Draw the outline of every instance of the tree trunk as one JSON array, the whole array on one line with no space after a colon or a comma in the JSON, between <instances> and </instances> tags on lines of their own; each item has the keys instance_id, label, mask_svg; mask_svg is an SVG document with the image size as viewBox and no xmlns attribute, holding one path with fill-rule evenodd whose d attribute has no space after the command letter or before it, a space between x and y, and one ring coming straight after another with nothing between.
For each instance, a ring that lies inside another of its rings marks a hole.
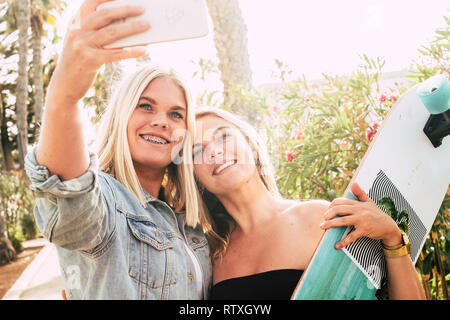
<instances>
[{"instance_id":1,"label":"tree trunk","mask_svg":"<svg viewBox=\"0 0 450 320\"><path fill-rule=\"evenodd\" d=\"M2 171L6 171L7 169L5 158L4 152L3 151L3 147L1 141L0 142L0 172Z\"/></svg>"},{"instance_id":2,"label":"tree trunk","mask_svg":"<svg viewBox=\"0 0 450 320\"><path fill-rule=\"evenodd\" d=\"M3 207L0 202L0 266L8 263L15 259L16 253L9 239L8 240L7 232L6 227L7 229L6 222Z\"/></svg>"},{"instance_id":3,"label":"tree trunk","mask_svg":"<svg viewBox=\"0 0 450 320\"><path fill-rule=\"evenodd\" d=\"M10 170L14 169L14 160L12 155L13 147L11 141L9 140L8 133L8 129L6 115L6 108L2 108L1 112L0 133L0 142L2 146L3 156L4 156L5 170L9 171ZM4 98L0 96L1 100L2 99Z\"/></svg>"},{"instance_id":4,"label":"tree trunk","mask_svg":"<svg viewBox=\"0 0 450 320\"><path fill-rule=\"evenodd\" d=\"M6 171L7 169L5 157L5 153L4 153L2 141L1 137L3 128L2 127L4 126L0 126L0 168L0 172L2 171ZM0 124L4 123L3 122L4 113L3 108L4 108L3 103L3 96L1 91L0 93Z\"/></svg>"},{"instance_id":5,"label":"tree trunk","mask_svg":"<svg viewBox=\"0 0 450 320\"><path fill-rule=\"evenodd\" d=\"M35 117L35 123L36 127L35 136L36 137L35 141L38 141L40 131L40 127L42 119L43 106L44 100L44 90L42 70L42 42L43 26L42 17L39 15L33 15L31 19L32 33L33 66L33 86L35 106L34 105Z\"/></svg>"},{"instance_id":6,"label":"tree trunk","mask_svg":"<svg viewBox=\"0 0 450 320\"><path fill-rule=\"evenodd\" d=\"M17 87L16 110L18 133L19 165L22 170L24 167L24 160L27 150L28 141L27 118L28 86L27 62L28 46L28 31L30 23L30 5L29 0L18 0L17 20L19 32L19 57L18 70Z\"/></svg>"},{"instance_id":7,"label":"tree trunk","mask_svg":"<svg viewBox=\"0 0 450 320\"><path fill-rule=\"evenodd\" d=\"M254 116L251 110L241 110L245 108L233 92L233 88L240 87L247 89L252 88L252 76L248 52L247 35L247 28L242 16L238 0L206 0L207 4L214 28L214 40L219 62L218 67L221 73L221 78L224 88L224 104L226 108L234 112L244 115L250 123L254 124Z\"/></svg>"}]
</instances>

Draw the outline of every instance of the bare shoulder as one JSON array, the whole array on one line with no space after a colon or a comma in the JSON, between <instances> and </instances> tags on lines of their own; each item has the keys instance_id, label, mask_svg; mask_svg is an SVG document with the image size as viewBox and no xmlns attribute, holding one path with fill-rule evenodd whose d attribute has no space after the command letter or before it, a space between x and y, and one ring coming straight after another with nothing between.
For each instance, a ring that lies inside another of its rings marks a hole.
<instances>
[{"instance_id":1,"label":"bare shoulder","mask_svg":"<svg viewBox=\"0 0 450 320\"><path fill-rule=\"evenodd\" d=\"M297 201L289 210L289 220L294 222L294 236L297 240L296 243L301 242L302 244L302 249L299 255L299 261L303 261L301 267L302 268L306 268L317 246L325 231L324 229L320 228L320 225L323 221L323 217L330 204L328 201L320 200L310 200L306 201ZM292 248L293 252L296 250ZM287 228L283 229L287 231Z\"/></svg>"},{"instance_id":2,"label":"bare shoulder","mask_svg":"<svg viewBox=\"0 0 450 320\"><path fill-rule=\"evenodd\" d=\"M290 209L293 213L298 214L300 214L310 216L318 217L322 218L323 215L328 208L330 204L330 202L325 200L309 200L307 201L292 201L292 203Z\"/></svg>"},{"instance_id":3,"label":"bare shoulder","mask_svg":"<svg viewBox=\"0 0 450 320\"><path fill-rule=\"evenodd\" d=\"M325 212L328 208L330 204L330 202L325 200L310 200L305 202L305 210L312 221L317 222L317 221L322 222Z\"/></svg>"},{"instance_id":4,"label":"bare shoulder","mask_svg":"<svg viewBox=\"0 0 450 320\"><path fill-rule=\"evenodd\" d=\"M287 210L286 208L285 212L290 216L294 216L298 218L305 223L312 224L316 224L322 222L324 213L329 208L330 202L323 200L313 200L303 201L289 200L285 200Z\"/></svg>"}]
</instances>

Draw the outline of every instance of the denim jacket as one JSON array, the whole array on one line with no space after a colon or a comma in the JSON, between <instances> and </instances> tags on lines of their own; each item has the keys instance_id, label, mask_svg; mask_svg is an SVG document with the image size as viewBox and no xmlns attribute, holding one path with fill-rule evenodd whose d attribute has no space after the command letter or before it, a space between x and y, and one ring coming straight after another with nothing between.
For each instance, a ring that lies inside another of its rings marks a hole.
<instances>
[{"instance_id":1,"label":"denim jacket","mask_svg":"<svg viewBox=\"0 0 450 320\"><path fill-rule=\"evenodd\" d=\"M26 156L26 172L31 180L31 187L37 198L34 214L39 229L48 240L56 245L63 278L68 299L197 299L197 293L194 264L188 254L180 230L183 230L187 243L199 260L203 275L203 295L206 300L212 281L212 270L207 241L200 227L192 228L185 225L185 214L175 212L164 202L146 193L147 208L143 207L127 189L110 175L98 170L97 156L91 153L89 170L80 177L62 182L57 175L50 176L48 169L36 162L36 147Z\"/></svg>"}]
</instances>

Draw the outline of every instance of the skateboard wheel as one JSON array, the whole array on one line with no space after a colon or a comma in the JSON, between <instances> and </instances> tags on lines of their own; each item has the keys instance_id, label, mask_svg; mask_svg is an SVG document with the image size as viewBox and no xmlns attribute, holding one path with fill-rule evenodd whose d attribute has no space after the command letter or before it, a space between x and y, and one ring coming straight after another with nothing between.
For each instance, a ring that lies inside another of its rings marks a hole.
<instances>
[{"instance_id":1,"label":"skateboard wheel","mask_svg":"<svg viewBox=\"0 0 450 320\"><path fill-rule=\"evenodd\" d=\"M419 85L417 89L417 93L422 102L431 114L440 114L450 109L450 84L447 78L443 75L437 75L428 79Z\"/></svg>"}]
</instances>

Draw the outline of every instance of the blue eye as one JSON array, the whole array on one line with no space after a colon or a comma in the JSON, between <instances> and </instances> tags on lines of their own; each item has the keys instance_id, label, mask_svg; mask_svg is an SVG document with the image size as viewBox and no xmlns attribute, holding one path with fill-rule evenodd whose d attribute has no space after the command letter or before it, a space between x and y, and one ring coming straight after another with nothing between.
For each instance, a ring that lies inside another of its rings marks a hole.
<instances>
[{"instance_id":1,"label":"blue eye","mask_svg":"<svg viewBox=\"0 0 450 320\"><path fill-rule=\"evenodd\" d=\"M139 104L138 107L146 110L152 110L152 106L149 104Z\"/></svg>"},{"instance_id":2,"label":"blue eye","mask_svg":"<svg viewBox=\"0 0 450 320\"><path fill-rule=\"evenodd\" d=\"M177 112L172 112L171 115L172 117L180 119L183 119L183 115L181 113Z\"/></svg>"}]
</instances>

